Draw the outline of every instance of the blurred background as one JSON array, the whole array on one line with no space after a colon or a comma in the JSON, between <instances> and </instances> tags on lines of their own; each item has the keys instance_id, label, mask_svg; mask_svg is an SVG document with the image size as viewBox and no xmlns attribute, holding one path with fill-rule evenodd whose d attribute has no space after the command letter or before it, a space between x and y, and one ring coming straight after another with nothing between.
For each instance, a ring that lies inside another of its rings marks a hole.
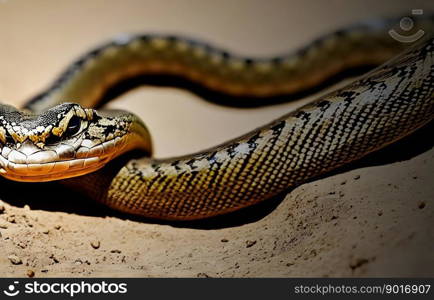
<instances>
[{"instance_id":1,"label":"blurred background","mask_svg":"<svg viewBox=\"0 0 434 300\"><path fill-rule=\"evenodd\" d=\"M37 277L94 276L98 277L125 276L177 277L182 276L242 277L317 276L433 277L433 195L432 180L433 152L427 152L432 146L429 130L400 147L382 153L375 169L375 158L322 179L311 182L291 191L286 200L267 202L249 211L198 225L187 224L164 226L118 214L73 192L65 193L63 188L54 184L26 185L1 179L1 203L6 209L0 221L11 218L16 222L1 230L0 257L0 276L30 276L27 269L32 268ZM0 102L19 106L44 89L73 61L94 47L121 33L164 33L179 34L202 40L235 53L251 56L270 56L297 49L319 36L362 20L387 16L410 15L413 9L423 9L425 14L434 13L433 0L266 0L140 0L0 0ZM253 109L240 109L221 106L205 101L189 91L173 88L143 86L121 96L108 106L130 110L141 116L153 135L156 157L180 155L210 147L264 124L309 100L315 95L301 101ZM20 265L12 265L8 258L9 254L18 255L24 262ZM98 251L89 243L94 240L102 242ZM421 141L428 141L429 148L417 147ZM247 239L257 243L254 247L246 248ZM413 158L396 164L389 163Z\"/></svg>"},{"instance_id":2,"label":"blurred background","mask_svg":"<svg viewBox=\"0 0 434 300\"><path fill-rule=\"evenodd\" d=\"M172 33L199 39L236 53L252 56L268 56L297 49L320 35L364 19L405 14L411 14L411 9L423 9L426 14L433 12L432 1L338 0L321 1L285 0L236 0L207 1L195 0L146 1L134 0L123 1L109 0L77 1L40 0L36 1L20 0L0 0L0 101L19 106L46 87L75 59L90 49L110 39L120 33ZM302 103L288 103L263 108L247 109L228 108L206 102L188 91L172 88L144 86L121 96L108 106L132 110L142 117L153 135L156 156L161 157L179 155L209 147L250 130L283 114Z\"/></svg>"}]
</instances>

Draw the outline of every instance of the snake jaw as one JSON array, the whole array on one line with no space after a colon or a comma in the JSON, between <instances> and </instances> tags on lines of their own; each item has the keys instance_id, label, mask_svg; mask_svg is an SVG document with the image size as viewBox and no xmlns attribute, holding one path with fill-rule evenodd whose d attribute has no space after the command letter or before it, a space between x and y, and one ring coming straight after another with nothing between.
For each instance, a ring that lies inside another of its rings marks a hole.
<instances>
[{"instance_id":1,"label":"snake jaw","mask_svg":"<svg viewBox=\"0 0 434 300\"><path fill-rule=\"evenodd\" d=\"M104 142L91 148L83 149L86 148L79 145L77 149L63 144L56 146L55 150L42 150L37 147L28 141L15 150L5 146L1 148L0 161L0 174L5 177L11 180L33 182L58 180L87 174L95 171L101 168L109 161L113 158L123 153L128 144L128 136L120 137Z\"/></svg>"}]
</instances>

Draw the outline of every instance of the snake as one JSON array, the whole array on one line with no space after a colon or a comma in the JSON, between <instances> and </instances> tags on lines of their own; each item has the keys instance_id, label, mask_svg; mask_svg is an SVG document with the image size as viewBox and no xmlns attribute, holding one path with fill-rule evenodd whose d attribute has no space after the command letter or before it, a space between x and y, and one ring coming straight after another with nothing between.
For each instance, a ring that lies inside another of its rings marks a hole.
<instances>
[{"instance_id":1,"label":"snake","mask_svg":"<svg viewBox=\"0 0 434 300\"><path fill-rule=\"evenodd\" d=\"M271 57L249 57L231 53L206 43L176 35L152 34L121 35L85 54L73 63L44 91L33 98L21 109L0 104L0 174L7 179L26 182L59 181L89 197L121 212L162 220L196 220L229 213L258 203L382 148L408 135L432 121L434 114L434 17L415 18L416 28L423 28L425 35L416 42L401 42L391 38L389 31L400 19L390 18L364 21L322 36L298 50ZM150 132L138 116L128 111L103 109L101 102L108 90L120 82L143 75L173 76L193 83L219 95L235 99L246 106L255 103L267 104L274 98L292 100L291 95L316 88L337 74L364 66L376 66L342 87L328 92L309 103L239 137L202 151L183 156L157 159L152 156L152 144Z\"/></svg>"}]
</instances>

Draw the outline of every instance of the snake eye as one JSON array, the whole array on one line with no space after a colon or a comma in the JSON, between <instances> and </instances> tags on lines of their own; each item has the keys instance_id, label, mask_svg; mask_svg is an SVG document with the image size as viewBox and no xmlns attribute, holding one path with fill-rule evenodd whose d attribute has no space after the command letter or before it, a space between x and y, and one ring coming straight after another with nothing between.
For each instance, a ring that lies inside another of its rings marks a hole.
<instances>
[{"instance_id":1,"label":"snake eye","mask_svg":"<svg viewBox=\"0 0 434 300\"><path fill-rule=\"evenodd\" d=\"M66 135L71 136L75 134L80 130L81 126L81 120L79 117L75 116L72 116L68 124L68 126L65 132Z\"/></svg>"},{"instance_id":2,"label":"snake eye","mask_svg":"<svg viewBox=\"0 0 434 300\"><path fill-rule=\"evenodd\" d=\"M58 136L52 133L45 139L45 143L48 145L52 145L57 143L61 141L63 138L67 138L72 136L76 134L80 131L81 127L81 122L82 122L80 118L76 116L72 116L65 131L62 136Z\"/></svg>"}]
</instances>

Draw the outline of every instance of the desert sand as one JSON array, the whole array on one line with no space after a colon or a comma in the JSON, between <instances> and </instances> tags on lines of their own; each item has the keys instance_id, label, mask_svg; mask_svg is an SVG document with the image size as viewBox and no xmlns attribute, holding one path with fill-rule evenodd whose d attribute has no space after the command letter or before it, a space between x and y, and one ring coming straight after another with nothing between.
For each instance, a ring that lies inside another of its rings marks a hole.
<instances>
[{"instance_id":1,"label":"desert sand","mask_svg":"<svg viewBox=\"0 0 434 300\"><path fill-rule=\"evenodd\" d=\"M434 276L434 189L432 185L434 154L431 125L400 142L353 164L289 190L285 194L248 209L222 217L196 222L163 222L130 216L113 211L55 183L29 184L0 180L0 277L303 277L372 277L390 277ZM273 54L297 48L320 34L360 19L428 7L429 1L398 2L356 1L350 4L345 1L320 2L256 1L221 1L218 5L200 1L160 3L150 1L104 2L72 2L42 1L29 8L25 1L0 1L0 65L0 98L2 102L19 106L50 83L64 67L83 52L121 32L175 32L204 39L237 52L255 55ZM206 102L191 93L170 88L143 87L121 97L108 106L132 109L144 119L152 132L157 157L180 155L202 149L232 138L268 121L303 103L299 102L246 110L223 107Z\"/></svg>"}]
</instances>

